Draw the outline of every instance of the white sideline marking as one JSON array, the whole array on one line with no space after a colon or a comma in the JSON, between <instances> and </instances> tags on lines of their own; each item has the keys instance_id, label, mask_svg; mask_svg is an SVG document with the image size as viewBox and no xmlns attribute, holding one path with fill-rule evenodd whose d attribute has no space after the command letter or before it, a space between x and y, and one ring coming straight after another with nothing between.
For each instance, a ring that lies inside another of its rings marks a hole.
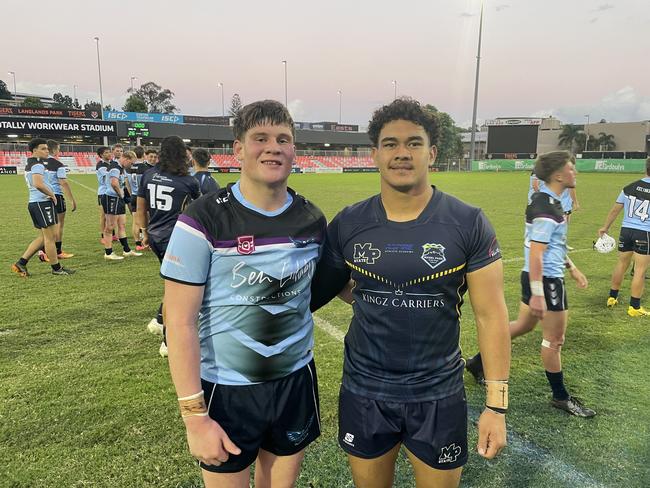
<instances>
[{"instance_id":1,"label":"white sideline marking","mask_svg":"<svg viewBox=\"0 0 650 488\"><path fill-rule=\"evenodd\" d=\"M503 258L503 263L505 264L517 262L523 262L525 257L521 256L519 257L504 259ZM584 248L582 249L577 249L572 251L568 251L568 254L581 253L591 251L593 251L593 248Z\"/></svg>"},{"instance_id":2,"label":"white sideline marking","mask_svg":"<svg viewBox=\"0 0 650 488\"><path fill-rule=\"evenodd\" d=\"M535 466L540 472L544 472L564 485L579 488L595 488L606 486L594 480L588 475L579 471L571 465L559 459L543 449L524 439L509 429L507 438L508 442L507 450L513 452L518 456L526 459L527 463ZM317 316L313 316L314 324L329 335L340 342L344 341L345 333L327 321ZM480 415L478 409L468 407L470 420L476 424Z\"/></svg>"},{"instance_id":3,"label":"white sideline marking","mask_svg":"<svg viewBox=\"0 0 650 488\"><path fill-rule=\"evenodd\" d=\"M96 188L92 188L83 184L76 180L68 177L67 179L72 182L92 192L92 193L96 193L97 189Z\"/></svg>"}]
</instances>

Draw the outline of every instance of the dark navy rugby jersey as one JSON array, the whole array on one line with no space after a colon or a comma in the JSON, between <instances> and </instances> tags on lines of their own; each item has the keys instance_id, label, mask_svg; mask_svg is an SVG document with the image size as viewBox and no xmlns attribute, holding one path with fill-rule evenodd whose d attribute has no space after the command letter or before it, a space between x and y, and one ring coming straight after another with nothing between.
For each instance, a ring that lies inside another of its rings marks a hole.
<instances>
[{"instance_id":1,"label":"dark navy rugby jersey","mask_svg":"<svg viewBox=\"0 0 650 488\"><path fill-rule=\"evenodd\" d=\"M218 184L211 175L209 171L199 171L193 175L197 180L199 182L201 194L204 195L220 188Z\"/></svg>"},{"instance_id":2,"label":"dark navy rugby jersey","mask_svg":"<svg viewBox=\"0 0 650 488\"><path fill-rule=\"evenodd\" d=\"M190 175L180 176L160 171L156 166L144 172L141 178L137 196L146 199L146 207L149 213L149 223L147 229L150 238L158 242L164 242L169 240L178 216L191 201L200 197L199 183Z\"/></svg>"},{"instance_id":3,"label":"dark navy rugby jersey","mask_svg":"<svg viewBox=\"0 0 650 488\"><path fill-rule=\"evenodd\" d=\"M345 341L343 384L345 388L359 395L384 401L417 402L443 398L462 390L463 363L459 344L461 307L467 287L466 274L488 265L501 257L494 230L482 211L434 188L432 198L417 220L406 222L389 221L379 195L349 207L340 212L329 225L325 248L312 285L313 296L320 295L330 284L333 270L347 271L344 281L350 276L356 283L353 293L353 317Z\"/></svg>"}]
</instances>

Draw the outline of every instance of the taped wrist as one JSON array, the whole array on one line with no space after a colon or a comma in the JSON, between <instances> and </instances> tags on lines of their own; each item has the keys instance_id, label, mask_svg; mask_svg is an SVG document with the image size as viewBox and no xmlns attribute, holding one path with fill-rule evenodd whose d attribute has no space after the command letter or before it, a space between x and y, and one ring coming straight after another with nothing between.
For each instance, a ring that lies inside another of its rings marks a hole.
<instances>
[{"instance_id":1,"label":"taped wrist","mask_svg":"<svg viewBox=\"0 0 650 488\"><path fill-rule=\"evenodd\" d=\"M530 285L531 293L534 296L544 296L544 291L543 282L541 281L530 281Z\"/></svg>"},{"instance_id":2,"label":"taped wrist","mask_svg":"<svg viewBox=\"0 0 650 488\"><path fill-rule=\"evenodd\" d=\"M178 398L179 407L182 419L183 418L194 416L207 416L208 412L204 397L204 393L203 390L195 394L185 397Z\"/></svg>"},{"instance_id":3,"label":"taped wrist","mask_svg":"<svg viewBox=\"0 0 650 488\"><path fill-rule=\"evenodd\" d=\"M500 413L505 413L508 408L508 384L507 380L485 380L486 388L486 401L485 403L486 407Z\"/></svg>"}]
</instances>

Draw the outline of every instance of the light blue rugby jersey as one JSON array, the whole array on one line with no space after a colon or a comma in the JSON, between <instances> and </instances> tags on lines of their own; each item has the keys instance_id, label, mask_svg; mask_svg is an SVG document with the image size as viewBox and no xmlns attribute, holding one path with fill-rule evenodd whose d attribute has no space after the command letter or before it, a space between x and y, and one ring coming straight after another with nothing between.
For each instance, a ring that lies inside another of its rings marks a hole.
<instances>
[{"instance_id":1,"label":"light blue rugby jersey","mask_svg":"<svg viewBox=\"0 0 650 488\"><path fill-rule=\"evenodd\" d=\"M201 377L211 382L228 385L246 385L282 378L306 365L313 357L313 321L309 309L311 280L319 257L325 229L325 220L319 209L294 193L290 193L283 208L273 212L263 212L244 200L237 185L229 185L192 203L176 223L161 268L163 278L191 285L205 285L199 316L199 336L201 351Z\"/></svg>"},{"instance_id":2,"label":"light blue rugby jersey","mask_svg":"<svg viewBox=\"0 0 650 488\"><path fill-rule=\"evenodd\" d=\"M116 161L111 161L107 174L105 177L105 194L114 197L118 196L118 194L113 188L111 182L111 178L118 178L119 186L123 191L124 187L125 175L126 174L122 166Z\"/></svg>"},{"instance_id":3,"label":"light blue rugby jersey","mask_svg":"<svg viewBox=\"0 0 650 488\"><path fill-rule=\"evenodd\" d=\"M638 230L645 232L650 232L650 177L645 177L626 186L619 195L615 203L624 204L624 216L621 226Z\"/></svg>"},{"instance_id":4,"label":"light blue rugby jersey","mask_svg":"<svg viewBox=\"0 0 650 488\"><path fill-rule=\"evenodd\" d=\"M100 159L96 165L96 174L98 182L98 187L97 194L102 195L106 194L106 187L109 163L104 161Z\"/></svg>"},{"instance_id":5,"label":"light blue rugby jersey","mask_svg":"<svg viewBox=\"0 0 650 488\"><path fill-rule=\"evenodd\" d=\"M543 256L543 277L563 277L565 269L567 224L559 197L546 187L532 196L532 200L526 210L526 221L524 247L524 264L523 271L529 272L530 246L531 241L548 244Z\"/></svg>"},{"instance_id":6,"label":"light blue rugby jersey","mask_svg":"<svg viewBox=\"0 0 650 488\"><path fill-rule=\"evenodd\" d=\"M58 179L66 179L67 177L66 167L59 161L55 158L51 157L47 159L46 168L49 186L53 189L53 192L57 195L63 195L63 190L61 185Z\"/></svg>"},{"instance_id":7,"label":"light blue rugby jersey","mask_svg":"<svg viewBox=\"0 0 650 488\"><path fill-rule=\"evenodd\" d=\"M24 175L29 192L29 202L43 202L48 200L47 195L38 190L33 183L33 174L40 174L43 178L44 183L51 189L52 188L48 180L45 167L46 162L33 157L30 157L25 168L25 172Z\"/></svg>"}]
</instances>

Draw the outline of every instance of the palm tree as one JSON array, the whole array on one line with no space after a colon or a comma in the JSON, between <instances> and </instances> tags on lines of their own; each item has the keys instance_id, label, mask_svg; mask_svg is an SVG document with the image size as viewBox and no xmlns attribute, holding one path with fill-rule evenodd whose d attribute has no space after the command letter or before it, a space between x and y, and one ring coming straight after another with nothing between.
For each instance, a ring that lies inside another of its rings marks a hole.
<instances>
[{"instance_id":1,"label":"palm tree","mask_svg":"<svg viewBox=\"0 0 650 488\"><path fill-rule=\"evenodd\" d=\"M605 132L600 132L597 140L598 144L602 150L607 151L612 151L616 149L616 144L614 140L614 135L603 133Z\"/></svg>"},{"instance_id":2,"label":"palm tree","mask_svg":"<svg viewBox=\"0 0 650 488\"><path fill-rule=\"evenodd\" d=\"M578 143L577 139L583 133L579 126L571 124L567 124L563 126L561 134L559 135L558 142L560 146L572 151L574 146ZM584 147L584 138L582 141L582 147ZM578 144L579 148L581 146Z\"/></svg>"},{"instance_id":3,"label":"palm tree","mask_svg":"<svg viewBox=\"0 0 650 488\"><path fill-rule=\"evenodd\" d=\"M576 149L575 153L582 152L585 150L586 145L587 141L587 137L586 133L581 130L579 130L575 136L573 141L575 145Z\"/></svg>"}]
</instances>

